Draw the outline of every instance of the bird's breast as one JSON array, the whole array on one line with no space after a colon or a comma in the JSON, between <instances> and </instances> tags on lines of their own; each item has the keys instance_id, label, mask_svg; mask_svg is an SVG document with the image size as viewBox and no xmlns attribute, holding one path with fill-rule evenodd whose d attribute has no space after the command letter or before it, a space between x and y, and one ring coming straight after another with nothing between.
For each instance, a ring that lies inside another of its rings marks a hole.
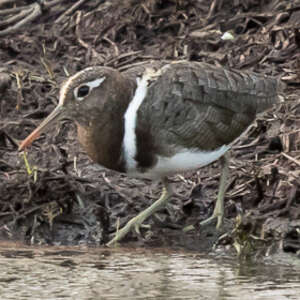
<instances>
[{"instance_id":1,"label":"bird's breast","mask_svg":"<svg viewBox=\"0 0 300 300\"><path fill-rule=\"evenodd\" d=\"M94 162L99 164L109 169L124 173L125 169L124 161L122 158L121 140L118 136L118 134L114 134L114 132L109 130L96 130L94 126L88 127L84 127L78 124L77 125L78 139L87 154Z\"/></svg>"}]
</instances>

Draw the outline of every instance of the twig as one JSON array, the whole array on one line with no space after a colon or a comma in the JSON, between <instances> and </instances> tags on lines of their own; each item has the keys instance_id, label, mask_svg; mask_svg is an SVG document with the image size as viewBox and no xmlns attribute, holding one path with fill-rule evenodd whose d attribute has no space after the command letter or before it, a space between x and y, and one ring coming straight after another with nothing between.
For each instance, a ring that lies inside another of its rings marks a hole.
<instances>
[{"instance_id":1,"label":"twig","mask_svg":"<svg viewBox=\"0 0 300 300\"><path fill-rule=\"evenodd\" d=\"M119 56L113 58L106 63L106 65L111 66L117 61L128 57L132 56L136 57L138 53L139 54L143 52L140 50L137 51L133 51L119 55Z\"/></svg>"},{"instance_id":2,"label":"twig","mask_svg":"<svg viewBox=\"0 0 300 300\"><path fill-rule=\"evenodd\" d=\"M42 204L28 210L22 214L15 217L15 219L7 224L7 226L11 226L15 224L19 220L26 217L31 214L50 205L52 205L52 203L56 203L57 202L55 199L54 201L50 201L52 202Z\"/></svg>"},{"instance_id":3,"label":"twig","mask_svg":"<svg viewBox=\"0 0 300 300\"><path fill-rule=\"evenodd\" d=\"M207 14L207 19L210 19L215 12L217 6L219 6L219 8L222 6L223 0L214 0L211 5L209 11L208 16Z\"/></svg>"},{"instance_id":4,"label":"twig","mask_svg":"<svg viewBox=\"0 0 300 300\"><path fill-rule=\"evenodd\" d=\"M119 50L116 44L117 43L115 43L112 41L107 37L103 37L103 40L107 41L107 42L113 46L115 50L115 56L117 56L118 58L119 54Z\"/></svg>"},{"instance_id":5,"label":"twig","mask_svg":"<svg viewBox=\"0 0 300 300\"><path fill-rule=\"evenodd\" d=\"M20 12L20 13L5 20L0 22L0 26L2 27L18 22L23 19L27 17L32 11L31 9L27 9Z\"/></svg>"},{"instance_id":6,"label":"twig","mask_svg":"<svg viewBox=\"0 0 300 300\"><path fill-rule=\"evenodd\" d=\"M72 13L81 5L88 0L80 0L77 2L61 15L54 23L56 23L56 24L61 22L64 18Z\"/></svg>"},{"instance_id":7,"label":"twig","mask_svg":"<svg viewBox=\"0 0 300 300\"><path fill-rule=\"evenodd\" d=\"M5 36L5 35L17 32L21 27L39 17L42 13L42 8L49 9L54 6L60 4L66 0L59 0L47 1L37 1L37 2L27 6L23 6L5 9L0 9L0 16L10 16L5 20L1 21L0 24L2 26L11 25L9 24L16 23L10 27L0 31L0 36ZM0 0L0 6L7 4L17 4L18 0Z\"/></svg>"},{"instance_id":8,"label":"twig","mask_svg":"<svg viewBox=\"0 0 300 300\"><path fill-rule=\"evenodd\" d=\"M300 166L300 161L294 158L283 152L281 154L285 157L293 162L299 166Z\"/></svg>"},{"instance_id":9,"label":"twig","mask_svg":"<svg viewBox=\"0 0 300 300\"><path fill-rule=\"evenodd\" d=\"M0 32L0 37L9 34L17 32L21 27L37 18L37 17L41 15L42 12L41 7L39 3L33 3L28 9L30 12L26 17L14 25L8 28L1 31ZM24 10L23 12L21 11L20 15L24 14Z\"/></svg>"},{"instance_id":10,"label":"twig","mask_svg":"<svg viewBox=\"0 0 300 300\"><path fill-rule=\"evenodd\" d=\"M0 16L5 15L9 15L20 12L20 11L24 11L24 9L28 10L28 8L23 6L21 7L17 7L8 9L4 9L0 10Z\"/></svg>"},{"instance_id":11,"label":"twig","mask_svg":"<svg viewBox=\"0 0 300 300\"><path fill-rule=\"evenodd\" d=\"M105 176L105 173L102 173L102 177L108 186L117 193L120 197L124 199L129 203L133 203L134 202L123 193L122 192L120 188L115 185L113 185L109 179Z\"/></svg>"},{"instance_id":12,"label":"twig","mask_svg":"<svg viewBox=\"0 0 300 300\"><path fill-rule=\"evenodd\" d=\"M44 1L43 5L44 5L45 8L50 8L57 5L62 3L63 1L67 1L65 0L54 0L52 1Z\"/></svg>"},{"instance_id":13,"label":"twig","mask_svg":"<svg viewBox=\"0 0 300 300\"><path fill-rule=\"evenodd\" d=\"M22 82L20 77L20 73L18 72L15 73L17 84L17 92L18 90L17 97L17 102L16 109L19 110L22 102L23 102L22 86Z\"/></svg>"},{"instance_id":14,"label":"twig","mask_svg":"<svg viewBox=\"0 0 300 300\"><path fill-rule=\"evenodd\" d=\"M44 42L42 46L43 48L43 52L44 56L40 58L43 65L47 71L51 79L54 80L55 76L53 71L51 67L51 65L46 58L46 48Z\"/></svg>"},{"instance_id":15,"label":"twig","mask_svg":"<svg viewBox=\"0 0 300 300\"><path fill-rule=\"evenodd\" d=\"M98 58L101 57L102 62L103 60L103 59L98 52L89 45L89 44L82 40L81 35L80 28L79 30L79 25L81 21L82 12L80 11L78 12L77 13L76 20L75 25L76 23L75 33L77 37L79 44L85 48L91 51L93 56Z\"/></svg>"},{"instance_id":16,"label":"twig","mask_svg":"<svg viewBox=\"0 0 300 300\"><path fill-rule=\"evenodd\" d=\"M8 4L13 4L17 2L19 0L0 0L0 6Z\"/></svg>"}]
</instances>

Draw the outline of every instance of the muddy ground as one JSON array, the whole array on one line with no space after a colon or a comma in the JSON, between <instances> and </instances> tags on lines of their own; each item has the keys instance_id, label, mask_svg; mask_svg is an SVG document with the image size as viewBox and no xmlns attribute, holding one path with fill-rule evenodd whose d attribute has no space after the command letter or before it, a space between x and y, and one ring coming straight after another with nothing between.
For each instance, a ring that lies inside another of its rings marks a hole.
<instances>
[{"instance_id":1,"label":"muddy ground","mask_svg":"<svg viewBox=\"0 0 300 300\"><path fill-rule=\"evenodd\" d=\"M226 222L221 232L216 232L213 226L199 228L198 223L211 214L216 196L220 171L218 162L196 172L172 177L177 192L167 208L146 221L152 229L142 229L142 237L130 233L122 243L127 246L166 247L190 249L198 251L211 251L216 245L231 249L238 249L247 254L283 251L299 254L300 246L300 128L300 103L299 98L300 76L300 1L276 0L194 1L172 0L116 1L53 1L0 1L0 235L2 240L18 240L28 244L72 245L79 244L94 246L105 244L116 229L117 223L121 226L159 197L161 190L160 183L132 179L92 164L77 142L74 123L63 121L49 133L39 138L25 154L18 152L18 145L56 105L60 83L69 75L89 65L105 65L125 70L144 61L164 59L173 60L188 59L281 77L286 84L284 95L285 102L257 119L250 129L249 134L237 142L233 148L225 204ZM182 228L192 223L197 229L188 233L182 233ZM221 39L225 32L232 35L233 39Z\"/></svg>"}]
</instances>

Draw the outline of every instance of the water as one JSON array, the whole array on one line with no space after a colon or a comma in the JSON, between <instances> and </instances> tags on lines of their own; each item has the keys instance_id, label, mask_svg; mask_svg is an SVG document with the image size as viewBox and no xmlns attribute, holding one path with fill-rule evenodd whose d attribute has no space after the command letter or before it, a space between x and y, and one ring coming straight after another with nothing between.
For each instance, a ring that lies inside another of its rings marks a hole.
<instances>
[{"instance_id":1,"label":"water","mask_svg":"<svg viewBox=\"0 0 300 300\"><path fill-rule=\"evenodd\" d=\"M79 250L79 248L27 248L9 247L0 247L0 300L13 299L145 299L201 299L217 300L234 299L250 300L263 299L277 300L290 299L300 299L300 270L292 267L244 263L240 263L235 259L217 258L189 253L178 253L165 250L143 250L125 249L113 250L99 249Z\"/></svg>"}]
</instances>

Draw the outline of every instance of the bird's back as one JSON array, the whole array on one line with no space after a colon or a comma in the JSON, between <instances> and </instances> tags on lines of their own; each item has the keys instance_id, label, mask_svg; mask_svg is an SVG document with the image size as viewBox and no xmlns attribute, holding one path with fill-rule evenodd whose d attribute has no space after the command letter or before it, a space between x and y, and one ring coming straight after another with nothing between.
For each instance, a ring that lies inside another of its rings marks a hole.
<instances>
[{"instance_id":1,"label":"bird's back","mask_svg":"<svg viewBox=\"0 0 300 300\"><path fill-rule=\"evenodd\" d=\"M211 151L229 144L242 134L253 121L258 113L267 109L279 101L278 93L281 88L281 82L276 78L263 76L248 72L236 71L210 65L205 63L189 62L179 62L166 65L161 69L160 74L149 85L147 94L138 111L136 132L138 146L143 144L148 153L154 152L164 156L172 156L181 148L205 151Z\"/></svg>"}]
</instances>

